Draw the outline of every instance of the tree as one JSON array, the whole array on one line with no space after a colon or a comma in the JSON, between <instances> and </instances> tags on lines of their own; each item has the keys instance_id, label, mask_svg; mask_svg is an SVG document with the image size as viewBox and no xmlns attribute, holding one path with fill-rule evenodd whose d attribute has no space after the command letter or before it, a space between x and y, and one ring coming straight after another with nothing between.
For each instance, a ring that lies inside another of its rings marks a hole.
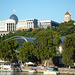
<instances>
[{"instance_id":1,"label":"tree","mask_svg":"<svg viewBox=\"0 0 75 75\"><path fill-rule=\"evenodd\" d=\"M75 34L71 34L73 35L67 35L65 41L64 39L63 52L63 63L67 65L71 65L69 66L73 65L73 64L75 61Z\"/></svg>"},{"instance_id":2,"label":"tree","mask_svg":"<svg viewBox=\"0 0 75 75\"><path fill-rule=\"evenodd\" d=\"M49 25L46 29L46 30L50 30L51 29Z\"/></svg>"},{"instance_id":3,"label":"tree","mask_svg":"<svg viewBox=\"0 0 75 75\"><path fill-rule=\"evenodd\" d=\"M18 58L20 60L22 60L22 62L26 62L31 61L33 62L37 60L37 59L34 54L35 51L34 48L33 42L29 41L28 42L24 42L23 46L19 49L18 48L19 53Z\"/></svg>"},{"instance_id":4,"label":"tree","mask_svg":"<svg viewBox=\"0 0 75 75\"><path fill-rule=\"evenodd\" d=\"M72 21L62 23L60 24L56 31L60 34L62 35L60 36L66 36L66 35L75 33L75 25L73 23L75 22L71 20Z\"/></svg>"},{"instance_id":5,"label":"tree","mask_svg":"<svg viewBox=\"0 0 75 75\"><path fill-rule=\"evenodd\" d=\"M24 62L29 61L39 62L37 61L41 62L42 60L49 59L51 57L55 56L56 54L56 46L58 46L60 42L60 36L55 32L51 30L43 30L39 32L35 35L35 39L36 38L33 42L27 41L29 42L24 42L23 46L19 49L18 48L19 54L18 58Z\"/></svg>"},{"instance_id":6,"label":"tree","mask_svg":"<svg viewBox=\"0 0 75 75\"><path fill-rule=\"evenodd\" d=\"M11 40L4 41L0 43L0 59L10 61L12 61L16 55L16 51L15 51L17 47L18 49L18 42L13 39L9 39Z\"/></svg>"},{"instance_id":7,"label":"tree","mask_svg":"<svg viewBox=\"0 0 75 75\"><path fill-rule=\"evenodd\" d=\"M0 43L1 41L1 35L0 37Z\"/></svg>"},{"instance_id":8,"label":"tree","mask_svg":"<svg viewBox=\"0 0 75 75\"><path fill-rule=\"evenodd\" d=\"M60 37L57 32L50 30L43 30L39 32L33 37L37 38L34 40L34 46L35 44L34 48L35 46L35 54L39 60L43 60L48 59L51 57L55 56L56 54L56 46L58 46L60 42Z\"/></svg>"},{"instance_id":9,"label":"tree","mask_svg":"<svg viewBox=\"0 0 75 75\"><path fill-rule=\"evenodd\" d=\"M36 29L33 29L31 33L33 37L35 34L36 34L40 31L39 28L34 28Z\"/></svg>"}]
</instances>

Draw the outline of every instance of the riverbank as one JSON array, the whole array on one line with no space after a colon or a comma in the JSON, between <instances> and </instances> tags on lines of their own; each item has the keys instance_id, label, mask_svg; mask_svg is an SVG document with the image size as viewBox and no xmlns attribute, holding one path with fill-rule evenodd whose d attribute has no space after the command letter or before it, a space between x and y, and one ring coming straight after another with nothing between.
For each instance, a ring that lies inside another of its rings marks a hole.
<instances>
[{"instance_id":1,"label":"riverbank","mask_svg":"<svg viewBox=\"0 0 75 75\"><path fill-rule=\"evenodd\" d=\"M60 75L61 73L68 74L75 74L75 69L71 68L58 68Z\"/></svg>"},{"instance_id":2,"label":"riverbank","mask_svg":"<svg viewBox=\"0 0 75 75\"><path fill-rule=\"evenodd\" d=\"M75 69L69 68L71 69L67 68L58 68L59 73L62 74L75 74ZM43 69L39 70L41 69L37 69L37 72L44 72L44 70Z\"/></svg>"},{"instance_id":3,"label":"riverbank","mask_svg":"<svg viewBox=\"0 0 75 75\"><path fill-rule=\"evenodd\" d=\"M58 68L60 74L75 74L75 69L71 68L70 69L68 68ZM36 72L41 73L43 73L45 70L42 68L44 67L40 68L34 67L36 68ZM22 72L28 72L28 70L32 67L25 67L27 68L22 68Z\"/></svg>"}]
</instances>

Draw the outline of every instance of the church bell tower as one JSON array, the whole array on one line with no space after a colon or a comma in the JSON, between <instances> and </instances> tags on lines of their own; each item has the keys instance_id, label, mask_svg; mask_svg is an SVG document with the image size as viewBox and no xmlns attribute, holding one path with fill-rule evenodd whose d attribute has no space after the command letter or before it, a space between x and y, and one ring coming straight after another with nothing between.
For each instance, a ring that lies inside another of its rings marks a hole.
<instances>
[{"instance_id":1,"label":"church bell tower","mask_svg":"<svg viewBox=\"0 0 75 75\"><path fill-rule=\"evenodd\" d=\"M65 18L65 20L63 21L67 22L71 20L71 14L67 11L64 16Z\"/></svg>"}]
</instances>

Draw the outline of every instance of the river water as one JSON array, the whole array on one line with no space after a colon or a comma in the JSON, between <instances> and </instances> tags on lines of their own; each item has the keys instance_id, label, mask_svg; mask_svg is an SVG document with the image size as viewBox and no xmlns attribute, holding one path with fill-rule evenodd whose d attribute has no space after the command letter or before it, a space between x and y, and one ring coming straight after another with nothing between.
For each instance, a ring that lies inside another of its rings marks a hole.
<instances>
[{"instance_id":1,"label":"river water","mask_svg":"<svg viewBox=\"0 0 75 75\"><path fill-rule=\"evenodd\" d=\"M45 75L42 73L34 73L22 72L0 72L0 75ZM59 74L62 75L75 75L73 74Z\"/></svg>"}]
</instances>

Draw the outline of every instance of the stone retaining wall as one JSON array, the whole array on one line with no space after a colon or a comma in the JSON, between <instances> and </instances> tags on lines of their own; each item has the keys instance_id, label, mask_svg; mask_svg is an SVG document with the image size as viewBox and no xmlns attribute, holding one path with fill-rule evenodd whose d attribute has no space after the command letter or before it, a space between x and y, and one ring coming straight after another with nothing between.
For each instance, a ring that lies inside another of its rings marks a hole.
<instances>
[{"instance_id":1,"label":"stone retaining wall","mask_svg":"<svg viewBox=\"0 0 75 75\"><path fill-rule=\"evenodd\" d=\"M75 74L75 69L69 68L58 68L59 72L62 73L74 74Z\"/></svg>"}]
</instances>

